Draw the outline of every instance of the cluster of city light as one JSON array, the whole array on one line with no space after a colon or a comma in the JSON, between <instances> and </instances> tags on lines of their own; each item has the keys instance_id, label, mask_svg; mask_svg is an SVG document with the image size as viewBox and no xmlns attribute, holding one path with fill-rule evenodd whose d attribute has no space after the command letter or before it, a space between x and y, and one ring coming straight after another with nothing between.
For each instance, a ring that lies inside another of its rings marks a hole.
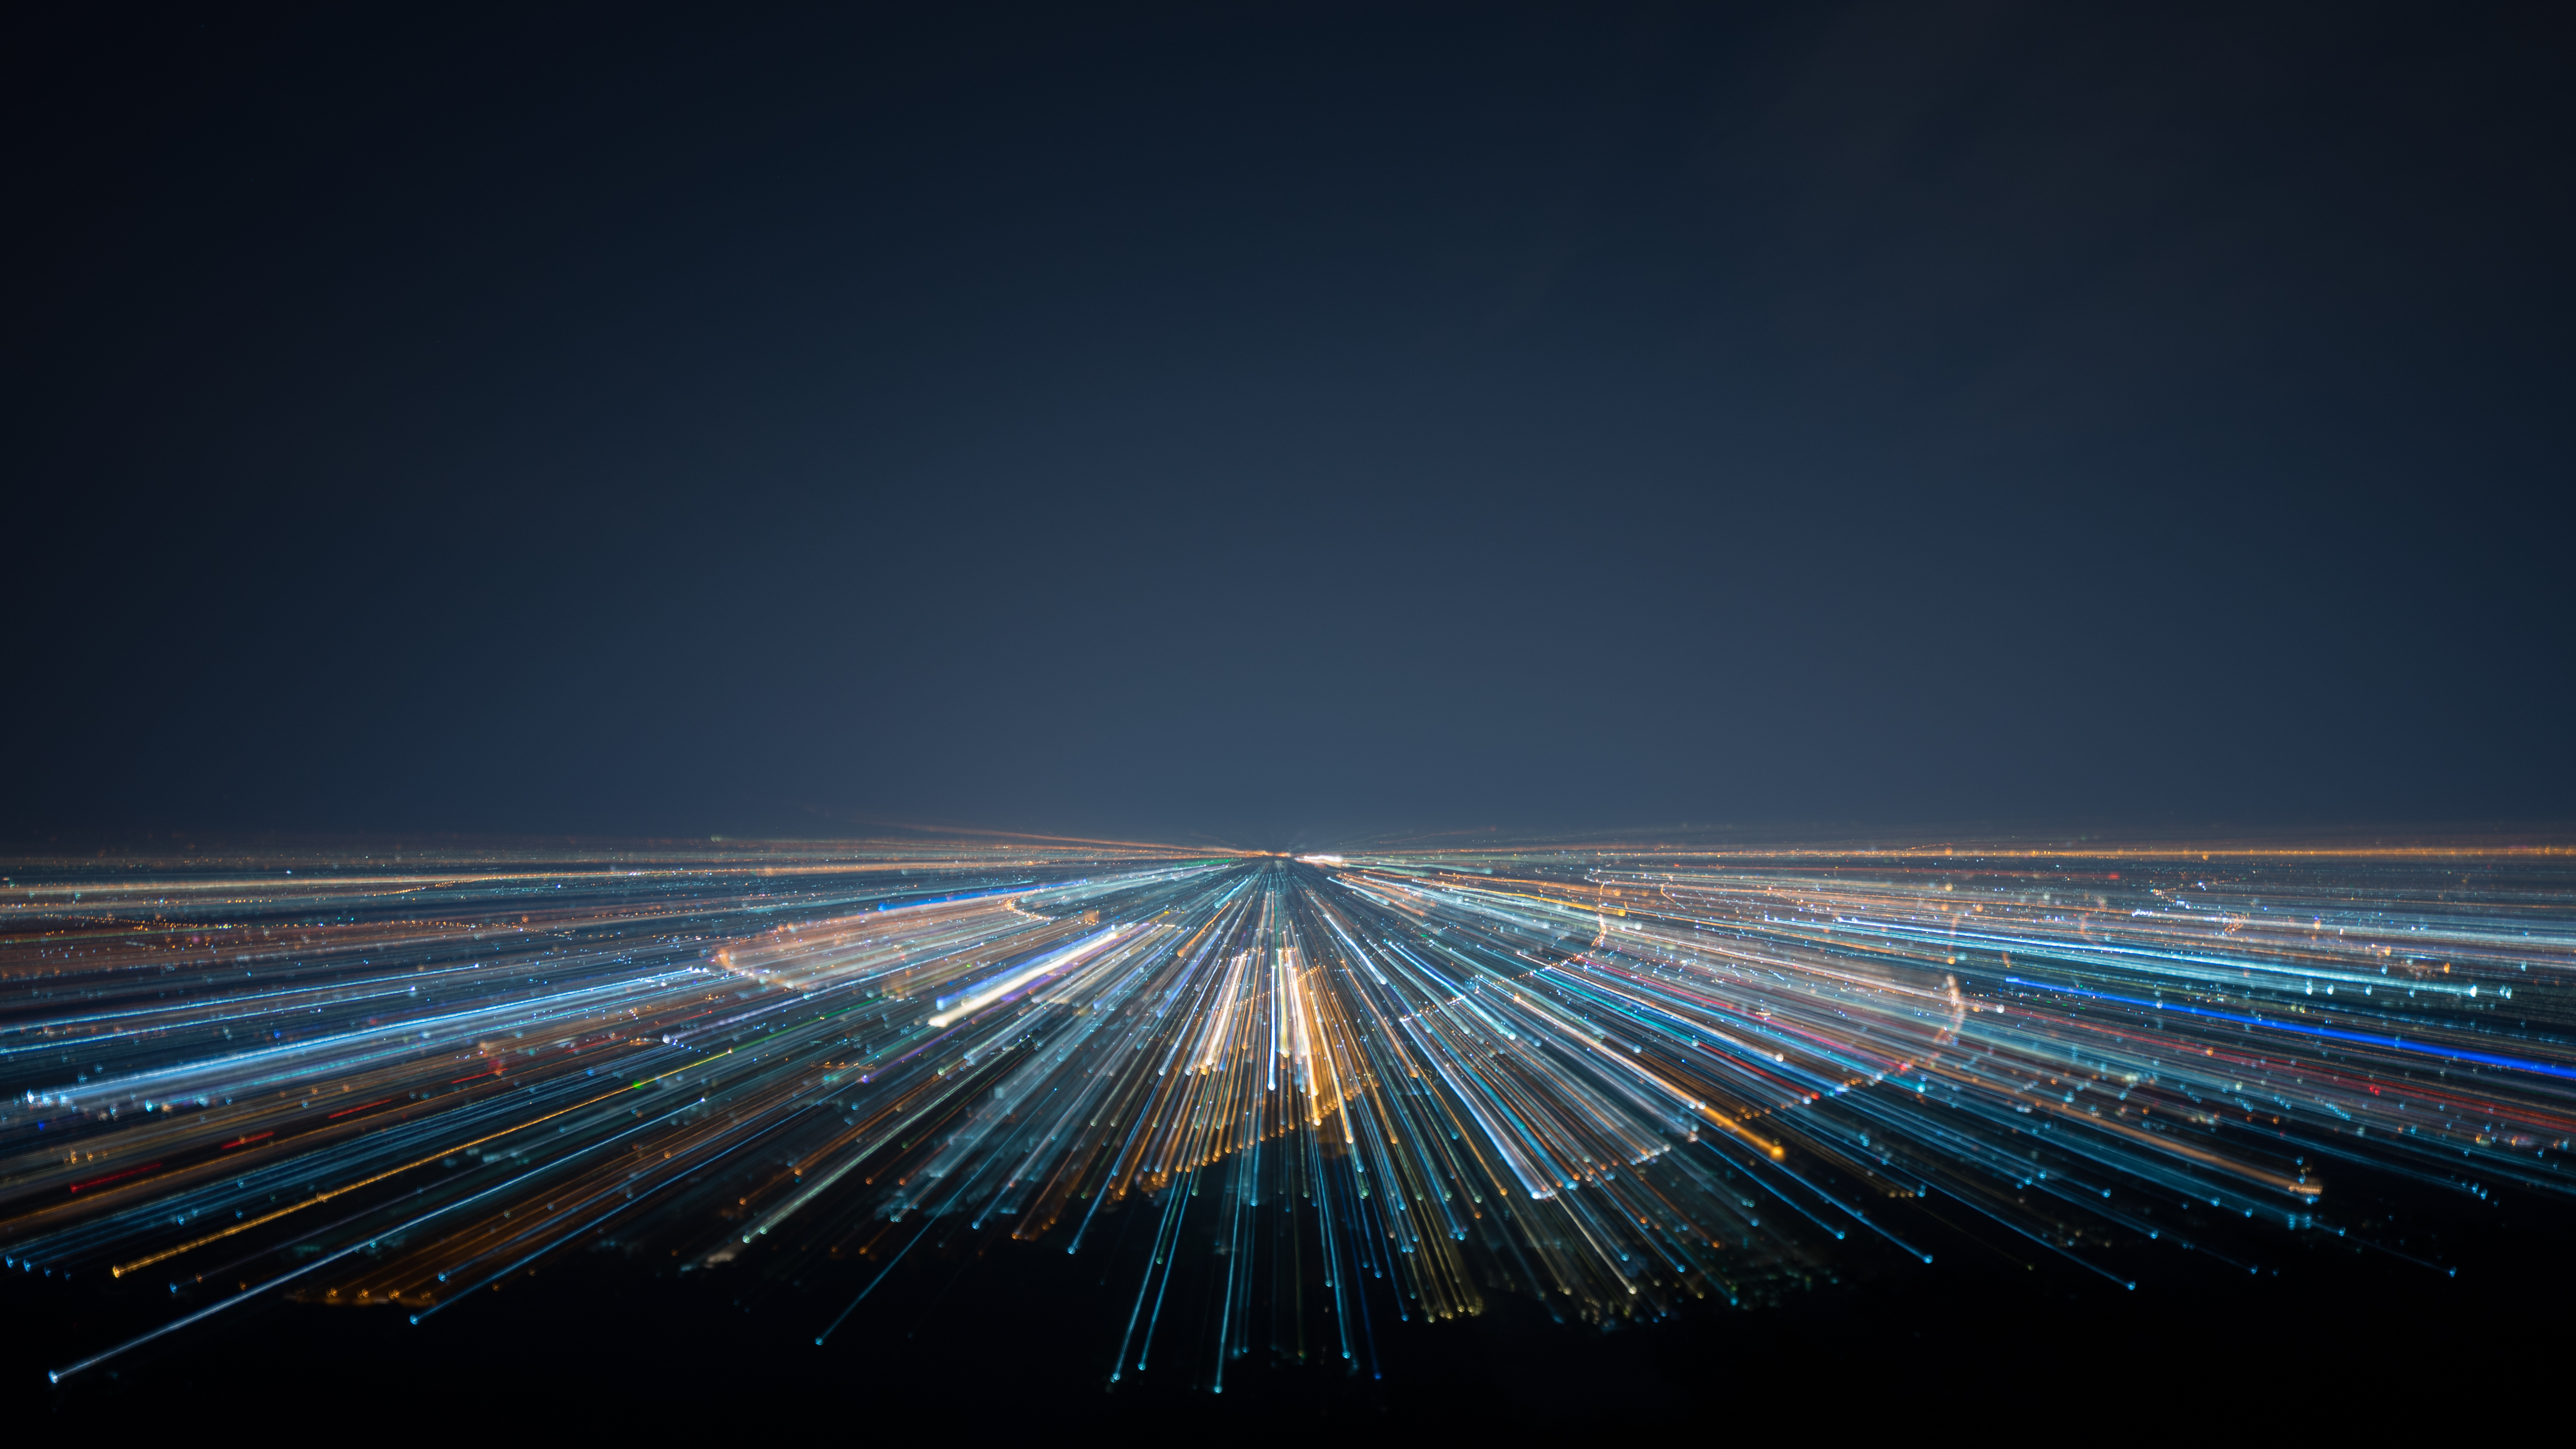
<instances>
[{"instance_id":1,"label":"cluster of city light","mask_svg":"<svg viewBox=\"0 0 2576 1449\"><path fill-rule=\"evenodd\" d=\"M537 854L18 866L0 890L0 1238L10 1270L168 1283L170 1321L129 1343L66 1345L62 1377L274 1293L431 1319L556 1254L607 1245L689 1271L786 1272L843 1285L811 1310L824 1345L925 1240L978 1235L1100 1253L1103 1223L1142 1213L1122 1321L1102 1328L1113 1381L1178 1353L1213 1387L1257 1346L1369 1368L1383 1320L1476 1314L1498 1284L1581 1320L1645 1317L1775 1299L1865 1248L1930 1263L1949 1244L2069 1264L2125 1285L2141 1248L2248 1260L2273 1234L2363 1232L2334 1194L2347 1167L2482 1194L2501 1184L2565 1194L2576 1123L2576 861L2542 851L1695 850L1597 842L1426 853L1195 856L1138 846L1012 843L914 848L740 847L551 860ZM1174 1344L1162 1311L1177 1271L1210 1275L1215 1341Z\"/></svg>"}]
</instances>

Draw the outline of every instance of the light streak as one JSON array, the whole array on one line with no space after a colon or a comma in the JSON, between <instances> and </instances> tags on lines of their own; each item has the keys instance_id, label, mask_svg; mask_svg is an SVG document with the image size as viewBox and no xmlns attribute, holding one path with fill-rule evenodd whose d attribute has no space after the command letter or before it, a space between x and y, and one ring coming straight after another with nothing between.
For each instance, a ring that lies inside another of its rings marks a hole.
<instances>
[{"instance_id":1,"label":"light streak","mask_svg":"<svg viewBox=\"0 0 2576 1449\"><path fill-rule=\"evenodd\" d=\"M1213 1387L1253 1346L1258 1294L1292 1292L1293 1342L1375 1372L1374 1322L1477 1314L1494 1283L1595 1321L1776 1298L1874 1241L1930 1264L1941 1241L2025 1241L2125 1285L2124 1253L2369 1227L2337 1206L2336 1174L2366 1168L2464 1192L2576 1192L2576 858L2522 849L1778 850L1715 852L1563 843L1454 852L1204 858L1140 847L999 838L902 849L787 847L603 858L12 865L0 903L0 1237L9 1269L74 1277L171 1270L175 1320L123 1345L67 1345L58 1380L291 1284L313 1301L396 1306L421 1323L530 1266L598 1242L651 1243L695 1271L778 1272L847 1250L865 1269L814 1311L821 1344L926 1240L967 1232L1083 1248L1101 1215L1135 1211L1153 1225L1110 1377L1194 1351L1159 1335L1176 1271L1207 1272L1216 1342L1195 1349Z\"/></svg>"}]
</instances>

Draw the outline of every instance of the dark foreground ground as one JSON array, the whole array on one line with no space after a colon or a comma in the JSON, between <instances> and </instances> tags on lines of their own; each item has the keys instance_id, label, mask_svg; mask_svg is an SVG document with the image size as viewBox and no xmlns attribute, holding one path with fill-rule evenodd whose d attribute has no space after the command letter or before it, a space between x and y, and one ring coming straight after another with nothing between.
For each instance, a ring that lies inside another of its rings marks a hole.
<instances>
[{"instance_id":1,"label":"dark foreground ground","mask_svg":"<svg viewBox=\"0 0 2576 1449\"><path fill-rule=\"evenodd\" d=\"M2377 1248L2322 1234L2253 1234L2226 1245L2240 1266L2160 1245L2132 1252L2133 1292L2061 1262L2026 1265L1917 1221L1934 1266L1856 1252L1848 1277L1764 1309L1710 1310L1609 1332L1555 1321L1528 1299L1497 1295L1481 1318L1446 1324L1392 1322L1379 1300L1380 1377L1345 1373L1322 1342L1312 1363L1239 1359L1213 1394L1200 1323L1208 1281L1177 1280L1153 1369L1111 1388L1106 1372L1135 1282L1122 1258L1001 1242L908 1261L824 1349L811 1337L848 1300L848 1283L794 1285L716 1273L676 1274L606 1253L569 1258L415 1327L394 1311L264 1302L54 1387L43 1371L171 1317L165 1291L0 1276L0 1400L14 1443L157 1428L378 1436L490 1434L575 1423L609 1432L779 1434L801 1425L838 1440L897 1434L953 1439L1007 1431L1456 1431L1661 1425L1713 1437L1759 1427L1834 1436L1860 1426L2009 1439L2177 1438L2421 1424L2510 1426L2520 1443L2566 1442L2576 1340L2576 1207L2512 1194L2480 1199L2346 1173L2332 1197L2347 1216L2376 1222Z\"/></svg>"}]
</instances>

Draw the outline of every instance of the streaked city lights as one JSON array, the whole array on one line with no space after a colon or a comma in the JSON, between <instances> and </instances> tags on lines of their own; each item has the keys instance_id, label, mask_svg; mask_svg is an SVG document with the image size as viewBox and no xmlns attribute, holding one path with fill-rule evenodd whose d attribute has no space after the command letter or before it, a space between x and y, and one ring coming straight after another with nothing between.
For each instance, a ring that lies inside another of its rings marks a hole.
<instances>
[{"instance_id":1,"label":"streaked city lights","mask_svg":"<svg viewBox=\"0 0 2576 1449\"><path fill-rule=\"evenodd\" d=\"M1102 1336L1108 1382L1187 1361L1212 1389L1264 1344L1366 1375L1388 1319L1454 1319L1509 1291L1589 1323L1731 1310L1802 1292L1864 1241L1926 1264L1959 1242L2132 1283L2118 1265L2144 1244L2251 1268L2286 1235L2339 1234L2389 1253L2337 1199L2337 1172L2360 1167L2479 1197L2502 1185L2563 1197L2576 1118L2576 858L2549 850L2030 846L1712 849L1610 841L1284 856L1009 841L929 847L729 846L556 855L517 851L16 866L0 903L0 1244L11 1272L168 1284L168 1322L126 1343L64 1343L57 1381L276 1293L433 1322L555 1255L607 1247L669 1271L800 1274L822 1348L924 1240L966 1233L1097 1254L1112 1224L1151 1240ZM1177 1263L1222 1280L1211 1337L1163 1312Z\"/></svg>"}]
</instances>

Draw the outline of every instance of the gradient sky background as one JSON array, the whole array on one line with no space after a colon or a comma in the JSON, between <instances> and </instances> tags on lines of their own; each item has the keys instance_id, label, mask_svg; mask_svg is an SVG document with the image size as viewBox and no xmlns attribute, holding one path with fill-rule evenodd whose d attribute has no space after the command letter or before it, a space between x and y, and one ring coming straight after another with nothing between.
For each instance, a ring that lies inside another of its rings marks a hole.
<instances>
[{"instance_id":1,"label":"gradient sky background","mask_svg":"<svg viewBox=\"0 0 2576 1449\"><path fill-rule=\"evenodd\" d=\"M22 839L158 831L834 832L888 819L1308 842L1376 825L2563 822L2576 813L2567 563L2576 93L2562 11L2338 6L1355 7L1118 7L1081 17L933 6L827 17L433 5L194 18L98 9L12 41L6 833Z\"/></svg>"}]
</instances>

